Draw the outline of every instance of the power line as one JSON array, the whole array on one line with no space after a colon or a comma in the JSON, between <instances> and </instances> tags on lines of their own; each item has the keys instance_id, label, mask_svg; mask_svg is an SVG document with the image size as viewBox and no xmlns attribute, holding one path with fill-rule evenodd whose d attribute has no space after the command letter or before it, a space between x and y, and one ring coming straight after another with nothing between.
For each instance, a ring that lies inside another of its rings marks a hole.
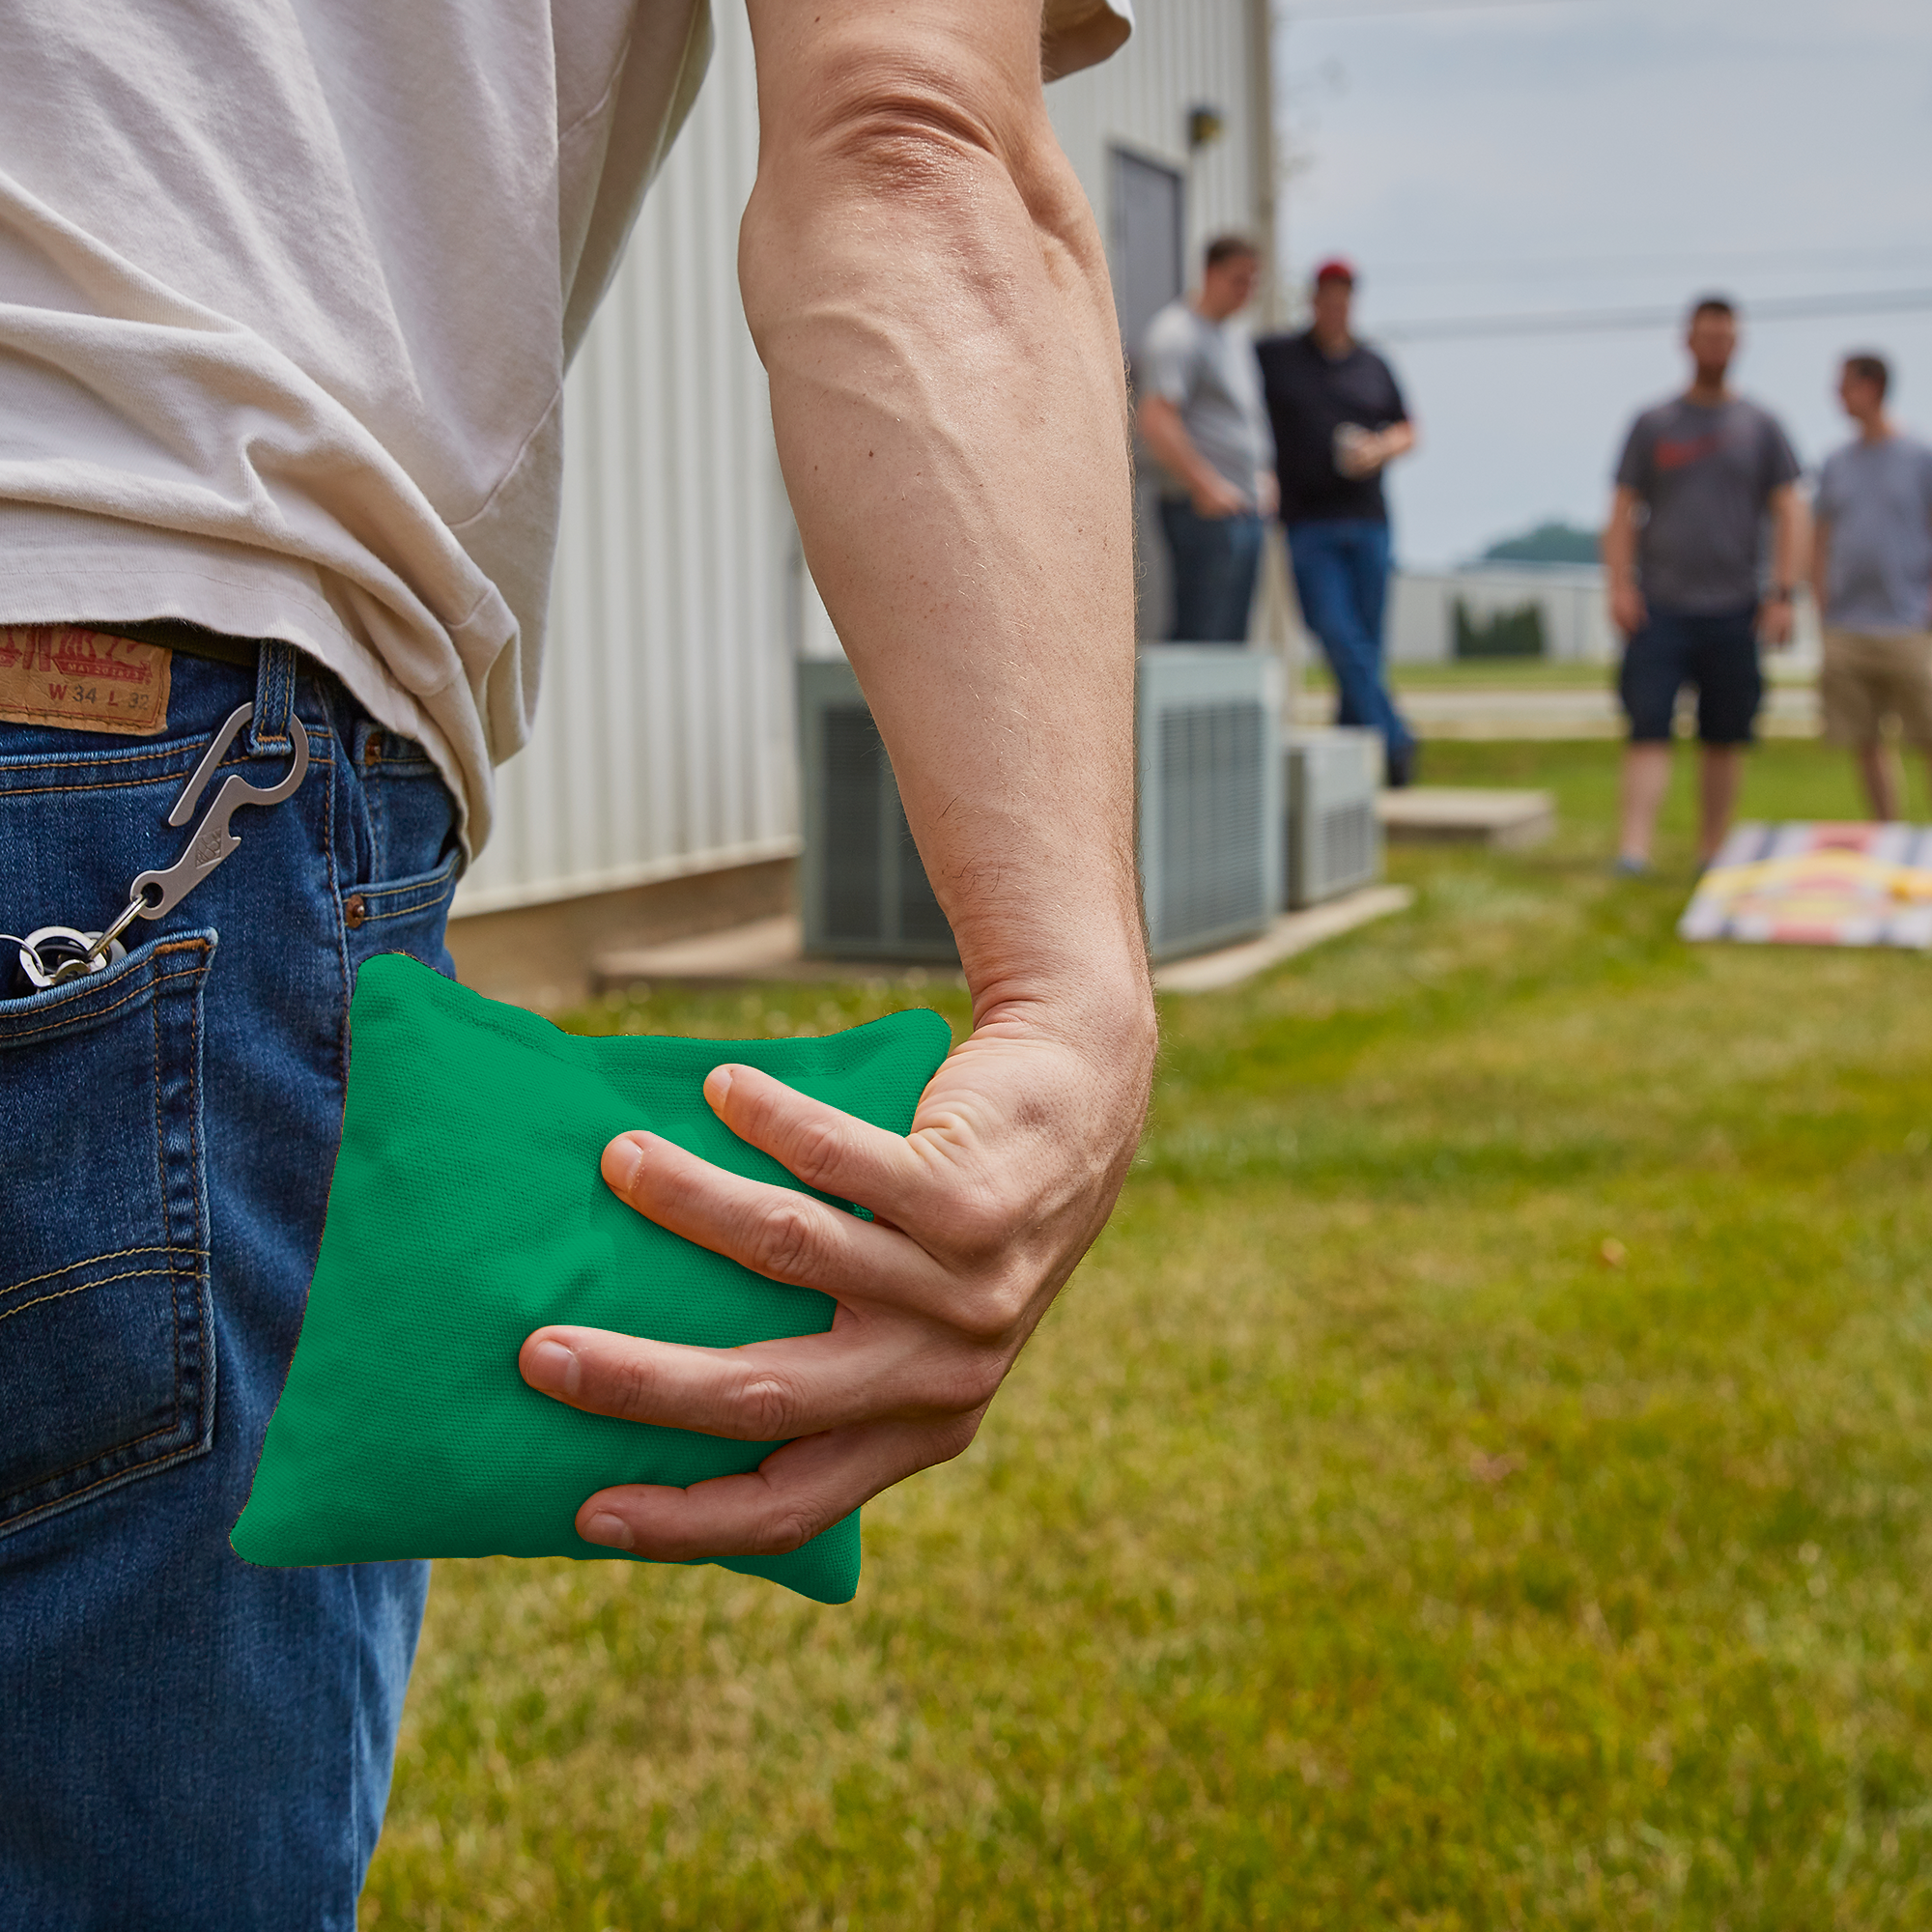
<instances>
[{"instance_id":1,"label":"power line","mask_svg":"<svg viewBox=\"0 0 1932 1932\"><path fill-rule=\"evenodd\" d=\"M1889 246L1874 245L1729 250L1692 250L1569 257L1546 256L1498 261L1375 262L1372 275L1376 282L1506 280L1518 276L1618 274L1659 270L1719 267L1890 266L1932 258L1932 245L1901 243Z\"/></svg>"},{"instance_id":2,"label":"power line","mask_svg":"<svg viewBox=\"0 0 1932 1932\"><path fill-rule=\"evenodd\" d=\"M1505 8L1539 7L1591 4L1591 0L1365 0L1365 4L1305 5L1290 3L1276 8L1274 18L1285 26L1299 20L1321 19L1330 21L1455 11L1488 11Z\"/></svg>"},{"instance_id":3,"label":"power line","mask_svg":"<svg viewBox=\"0 0 1932 1932\"><path fill-rule=\"evenodd\" d=\"M1397 342L1631 330L1683 326L1687 309L1680 303L1669 305L1434 319L1393 324L1374 331L1379 340ZM1932 310L1932 287L1810 297L1769 298L1740 304L1747 323L1822 317L1870 315Z\"/></svg>"}]
</instances>

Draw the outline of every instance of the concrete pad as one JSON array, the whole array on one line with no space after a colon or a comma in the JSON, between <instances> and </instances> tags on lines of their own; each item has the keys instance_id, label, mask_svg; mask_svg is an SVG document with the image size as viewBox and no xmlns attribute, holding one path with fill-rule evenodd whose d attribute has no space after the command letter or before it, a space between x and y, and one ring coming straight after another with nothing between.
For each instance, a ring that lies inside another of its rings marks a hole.
<instances>
[{"instance_id":1,"label":"concrete pad","mask_svg":"<svg viewBox=\"0 0 1932 1932\"><path fill-rule=\"evenodd\" d=\"M804 956L802 923L796 914L759 920L719 931L659 945L608 951L592 959L591 977L598 991L616 990L640 981L707 985L725 985L756 981L844 982L879 980L915 984L965 984L956 966L941 962L918 963L878 959L838 960Z\"/></svg>"},{"instance_id":2,"label":"concrete pad","mask_svg":"<svg viewBox=\"0 0 1932 1932\"><path fill-rule=\"evenodd\" d=\"M654 946L610 951L593 959L591 973L598 991L617 990L640 982L717 986L761 981L843 982L881 980L906 985L965 983L956 967L870 959L843 961L803 957L801 922L790 915L760 920L718 932ZM1236 984L1278 961L1412 903L1413 893L1405 887L1368 887L1318 906L1281 916L1258 939L1157 967L1154 983L1163 991L1206 991Z\"/></svg>"},{"instance_id":3,"label":"concrete pad","mask_svg":"<svg viewBox=\"0 0 1932 1932\"><path fill-rule=\"evenodd\" d=\"M1153 980L1158 991L1202 992L1228 988L1287 958L1306 951L1326 940L1410 906L1415 893L1404 886L1368 886L1319 905L1282 915L1258 938L1217 951L1157 966Z\"/></svg>"},{"instance_id":4,"label":"concrete pad","mask_svg":"<svg viewBox=\"0 0 1932 1932\"><path fill-rule=\"evenodd\" d=\"M1412 842L1467 842L1511 849L1536 844L1551 835L1555 826L1554 796L1547 790L1434 786L1413 786L1381 793L1377 800L1378 816L1388 839Z\"/></svg>"}]
</instances>

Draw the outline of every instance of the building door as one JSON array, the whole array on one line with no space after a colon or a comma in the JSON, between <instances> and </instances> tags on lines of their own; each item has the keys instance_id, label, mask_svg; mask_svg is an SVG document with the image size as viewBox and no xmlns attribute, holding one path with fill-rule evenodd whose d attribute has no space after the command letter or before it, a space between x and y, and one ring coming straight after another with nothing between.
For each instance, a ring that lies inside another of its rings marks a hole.
<instances>
[{"instance_id":1,"label":"building door","mask_svg":"<svg viewBox=\"0 0 1932 1932\"><path fill-rule=\"evenodd\" d=\"M1184 292L1185 183L1181 172L1117 146L1110 151L1111 235L1117 308L1124 347L1131 359L1153 314ZM1136 437L1136 537L1141 568L1136 573L1138 635L1151 639L1166 636L1171 609L1171 582L1165 546L1158 532L1158 479L1150 455Z\"/></svg>"},{"instance_id":2,"label":"building door","mask_svg":"<svg viewBox=\"0 0 1932 1932\"><path fill-rule=\"evenodd\" d=\"M1117 146L1110 154L1113 242L1117 306L1123 343L1130 355L1137 350L1142 334L1152 315L1182 293L1185 285L1184 243L1184 178L1181 172Z\"/></svg>"}]
</instances>

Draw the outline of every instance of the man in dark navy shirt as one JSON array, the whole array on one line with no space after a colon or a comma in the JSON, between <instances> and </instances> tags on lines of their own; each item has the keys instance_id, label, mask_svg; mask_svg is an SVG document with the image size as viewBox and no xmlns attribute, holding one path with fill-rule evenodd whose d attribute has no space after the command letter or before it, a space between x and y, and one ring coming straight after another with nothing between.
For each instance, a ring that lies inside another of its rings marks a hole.
<instances>
[{"instance_id":1,"label":"man in dark navy shirt","mask_svg":"<svg viewBox=\"0 0 1932 1932\"><path fill-rule=\"evenodd\" d=\"M1256 345L1276 447L1280 502L1303 620L1320 640L1339 688L1338 724L1377 727L1384 738L1389 783L1406 784L1414 769L1415 738L1392 701L1382 672L1382 629L1390 557L1389 525L1380 473L1386 463L1413 448L1415 439L1404 399L1388 364L1350 331L1354 270L1345 261L1331 259L1317 270L1311 327L1304 332L1267 337Z\"/></svg>"}]
</instances>

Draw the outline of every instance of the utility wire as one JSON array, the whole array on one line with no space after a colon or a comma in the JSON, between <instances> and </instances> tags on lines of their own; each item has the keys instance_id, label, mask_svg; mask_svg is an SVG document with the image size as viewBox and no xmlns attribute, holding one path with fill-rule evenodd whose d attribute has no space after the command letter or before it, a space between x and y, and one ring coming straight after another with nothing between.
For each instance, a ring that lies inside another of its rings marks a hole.
<instances>
[{"instance_id":1,"label":"utility wire","mask_svg":"<svg viewBox=\"0 0 1932 1932\"><path fill-rule=\"evenodd\" d=\"M1418 320L1393 324L1373 331L1379 341L1403 342L1647 329L1682 326L1688 314L1684 303L1670 305ZM1932 287L1808 297L1768 298L1739 304L1746 324L1818 317L1856 316L1932 310Z\"/></svg>"},{"instance_id":2,"label":"utility wire","mask_svg":"<svg viewBox=\"0 0 1932 1932\"><path fill-rule=\"evenodd\" d=\"M1841 269L1866 266L1896 267L1932 258L1932 245L1903 243L1880 245L1680 251L1491 260L1373 262L1373 278L1378 286L1391 282L1506 281L1521 277L1576 276L1579 278L1692 268L1708 270L1719 266L1776 268L1828 265Z\"/></svg>"}]
</instances>

